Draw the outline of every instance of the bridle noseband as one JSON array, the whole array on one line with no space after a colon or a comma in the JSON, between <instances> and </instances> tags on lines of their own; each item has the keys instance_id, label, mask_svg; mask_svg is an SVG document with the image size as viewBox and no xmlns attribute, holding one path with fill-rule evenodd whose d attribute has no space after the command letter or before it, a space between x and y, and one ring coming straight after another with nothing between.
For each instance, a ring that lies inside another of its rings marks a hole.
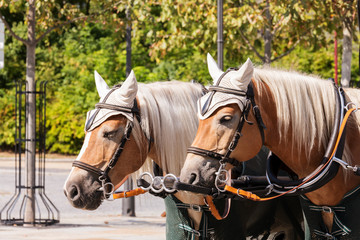
<instances>
[{"instance_id":1,"label":"bridle noseband","mask_svg":"<svg viewBox=\"0 0 360 240\"><path fill-rule=\"evenodd\" d=\"M98 175L98 179L101 183L102 187L99 190L103 192L105 200L116 190L114 186L111 182L109 175L110 170L115 166L124 148L125 144L130 137L132 131L133 125L132 121L127 120L127 123L125 128L124 133L116 150L112 157L109 161L107 165L104 170L93 166L87 163L77 160L73 162L72 166L77 167L92 173ZM139 123L141 119L140 116L140 112L137 103L136 98L132 108L119 106L111 104L105 103L105 102L113 91L119 88L121 86L116 86L111 89L102 102L95 105L96 111L92 117L86 125L86 129L89 129L97 113L102 109L107 109L121 112L132 113L137 119ZM110 186L110 190L106 188Z\"/></svg>"},{"instance_id":2,"label":"bridle noseband","mask_svg":"<svg viewBox=\"0 0 360 240\"><path fill-rule=\"evenodd\" d=\"M220 161L220 167L216 175L220 182L225 182L225 179L221 180L219 175L221 175L225 168L225 164L228 163L232 164L234 166L238 166L242 164L235 159L230 157L231 154L235 149L241 136L242 136L241 132L245 123L245 122L251 125L254 123L248 121L248 117L251 107L252 107L256 120L261 136L263 145L264 143L264 130L266 127L263 121L258 107L255 102L253 86L252 82L249 83L248 88L246 92L241 90L232 89L220 86L219 85L224 76L229 72L237 69L230 68L220 76L219 80L215 86L210 86L208 91L213 93L219 92L241 96L245 97L245 103L240 120L235 133L232 140L229 145L227 150L225 154L221 154L216 152L196 147L189 147L187 151L189 153L211 158ZM221 190L218 188L219 192L224 190Z\"/></svg>"}]
</instances>

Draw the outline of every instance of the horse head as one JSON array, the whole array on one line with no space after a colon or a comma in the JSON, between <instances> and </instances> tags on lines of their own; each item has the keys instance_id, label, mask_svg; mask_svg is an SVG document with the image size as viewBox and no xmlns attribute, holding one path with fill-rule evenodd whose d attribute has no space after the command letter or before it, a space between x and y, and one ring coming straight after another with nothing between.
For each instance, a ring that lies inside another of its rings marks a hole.
<instances>
[{"instance_id":1,"label":"horse head","mask_svg":"<svg viewBox=\"0 0 360 240\"><path fill-rule=\"evenodd\" d=\"M130 173L134 172L141 167L146 158L146 155L140 146L145 145L139 143L139 137L134 138L134 134L138 134L140 126L139 124L140 118L136 96L138 88L137 82L133 70L129 75L122 85L116 85L111 90L101 76L95 70L95 81L100 100L95 109L88 112L85 127L85 139L82 148L64 185L64 192L70 202L74 207L92 210L98 208L102 201L109 196L111 192L121 185L127 178Z\"/></svg>"},{"instance_id":2,"label":"horse head","mask_svg":"<svg viewBox=\"0 0 360 240\"><path fill-rule=\"evenodd\" d=\"M232 159L232 164L226 164L226 169L230 169L230 166L239 162L248 160L255 156L259 151L262 145L260 132L256 124L247 124L256 121L253 111L249 111L249 98L247 92L248 87L251 82L253 71L253 67L252 63L249 59L242 65L240 69L230 69L225 72L219 69L212 57L208 53L208 66L209 72L213 80L213 86L209 87L210 92L205 95L200 99L198 112L200 120L197 133L192 145L189 149L185 163L182 169L180 179L185 182L205 186L213 187L216 179L216 173L220 167L220 163L225 163L226 159ZM234 135L243 135L234 146ZM241 134L237 130L242 123ZM236 148L229 151L230 144ZM247 110L248 114L243 115ZM225 160L224 155L227 155Z\"/></svg>"}]
</instances>

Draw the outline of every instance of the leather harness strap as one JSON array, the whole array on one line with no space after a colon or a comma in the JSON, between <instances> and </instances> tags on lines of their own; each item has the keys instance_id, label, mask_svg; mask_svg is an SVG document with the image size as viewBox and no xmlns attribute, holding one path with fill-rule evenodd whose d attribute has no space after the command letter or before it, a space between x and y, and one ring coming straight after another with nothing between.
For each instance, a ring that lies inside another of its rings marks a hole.
<instances>
[{"instance_id":1,"label":"leather harness strap","mask_svg":"<svg viewBox=\"0 0 360 240\"><path fill-rule=\"evenodd\" d=\"M194 147L189 147L187 150L187 152L205 157L209 157L220 161L221 159L224 163L225 162L232 164L234 166L239 166L242 164L233 158L227 158L223 155L212 151L208 151L200 148Z\"/></svg>"},{"instance_id":2,"label":"leather harness strap","mask_svg":"<svg viewBox=\"0 0 360 240\"><path fill-rule=\"evenodd\" d=\"M72 163L73 168L74 167L77 167L88 171L100 176L103 175L104 171L102 171L102 170L91 165L84 162L78 161L77 160Z\"/></svg>"}]
</instances>

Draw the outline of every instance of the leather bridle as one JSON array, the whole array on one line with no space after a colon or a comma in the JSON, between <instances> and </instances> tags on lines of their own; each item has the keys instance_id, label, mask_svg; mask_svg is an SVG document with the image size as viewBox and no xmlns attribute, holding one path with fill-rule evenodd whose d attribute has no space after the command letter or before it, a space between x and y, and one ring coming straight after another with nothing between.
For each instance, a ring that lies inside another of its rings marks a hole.
<instances>
[{"instance_id":1,"label":"leather bridle","mask_svg":"<svg viewBox=\"0 0 360 240\"><path fill-rule=\"evenodd\" d=\"M210 86L208 91L213 93L219 92L241 96L245 97L245 103L240 120L235 133L232 140L229 145L227 150L225 154L221 154L213 151L203 149L196 147L189 147L187 151L189 153L211 158L217 160L222 164L229 163L235 166L242 164L235 159L230 158L231 153L233 152L237 145L239 140L242 135L241 132L245 123L245 122L251 125L254 123L248 121L248 117L251 107L252 107L262 139L263 144L264 142L264 130L266 127L263 121L258 107L255 102L253 86L252 82L249 83L247 91L237 90L223 87L219 86L219 84L225 75L232 70L237 70L233 68L230 68L220 76L219 80L215 86Z\"/></svg>"},{"instance_id":2,"label":"leather bridle","mask_svg":"<svg viewBox=\"0 0 360 240\"><path fill-rule=\"evenodd\" d=\"M116 150L104 170L100 168L95 167L87 163L77 160L73 162L72 166L77 167L92 173L98 175L98 180L102 183L101 192L102 190L106 199L115 191L114 186L111 182L109 175L110 170L115 166L122 152L127 141L130 137L132 131L133 125L132 121L127 120L127 123L125 128L124 133ZM111 89L102 102L95 105L96 111L92 117L86 125L86 129L90 128L93 120L94 120L97 113L102 109L106 109L115 110L120 112L131 113L137 118L138 122L141 121L139 107L138 109L136 98L132 108L119 106L111 104L105 103L108 98L112 92L121 86L116 86ZM112 188L110 190L106 189L108 187Z\"/></svg>"}]
</instances>

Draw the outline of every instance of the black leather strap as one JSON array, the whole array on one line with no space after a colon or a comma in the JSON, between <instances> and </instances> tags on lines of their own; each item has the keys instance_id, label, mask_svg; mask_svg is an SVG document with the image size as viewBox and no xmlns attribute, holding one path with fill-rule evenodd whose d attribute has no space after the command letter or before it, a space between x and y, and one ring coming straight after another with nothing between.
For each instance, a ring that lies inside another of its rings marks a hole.
<instances>
[{"instance_id":1,"label":"black leather strap","mask_svg":"<svg viewBox=\"0 0 360 240\"><path fill-rule=\"evenodd\" d=\"M217 153L212 151L208 151L200 148L194 147L189 147L187 150L187 152L205 157L207 157L215 159L219 161L221 160L224 162L226 162L231 164L234 166L239 166L242 164L233 158L227 158L222 154Z\"/></svg>"},{"instance_id":2,"label":"black leather strap","mask_svg":"<svg viewBox=\"0 0 360 240\"><path fill-rule=\"evenodd\" d=\"M178 190L184 191L188 191L201 194L208 195L212 195L214 191L214 189L200 186L191 184L188 184L180 182L175 182L174 184L174 188Z\"/></svg>"},{"instance_id":3,"label":"black leather strap","mask_svg":"<svg viewBox=\"0 0 360 240\"><path fill-rule=\"evenodd\" d=\"M100 176L101 174L102 176L103 172L102 170L91 165L84 162L82 162L77 160L72 163L73 168L74 167L77 167L93 173Z\"/></svg>"}]
</instances>

